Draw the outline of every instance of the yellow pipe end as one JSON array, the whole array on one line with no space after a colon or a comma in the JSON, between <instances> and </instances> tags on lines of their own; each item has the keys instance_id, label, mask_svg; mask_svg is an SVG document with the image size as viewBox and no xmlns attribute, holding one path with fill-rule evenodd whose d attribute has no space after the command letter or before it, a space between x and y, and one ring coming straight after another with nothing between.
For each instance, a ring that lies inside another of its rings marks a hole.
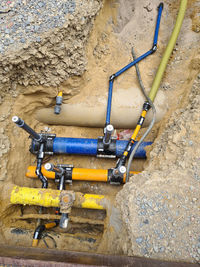
<instances>
[{"instance_id":1,"label":"yellow pipe end","mask_svg":"<svg viewBox=\"0 0 200 267\"><path fill-rule=\"evenodd\" d=\"M101 203L100 203L105 197L104 195L100 195L88 194L84 194L84 199L81 205L83 207L81 208L96 209L105 209Z\"/></svg>"},{"instance_id":2,"label":"yellow pipe end","mask_svg":"<svg viewBox=\"0 0 200 267\"><path fill-rule=\"evenodd\" d=\"M32 247L37 247L39 242L39 240L37 239L33 239L32 242Z\"/></svg>"},{"instance_id":3,"label":"yellow pipe end","mask_svg":"<svg viewBox=\"0 0 200 267\"><path fill-rule=\"evenodd\" d=\"M60 97L64 96L63 95L63 92L61 91L60 91L57 96Z\"/></svg>"}]
</instances>

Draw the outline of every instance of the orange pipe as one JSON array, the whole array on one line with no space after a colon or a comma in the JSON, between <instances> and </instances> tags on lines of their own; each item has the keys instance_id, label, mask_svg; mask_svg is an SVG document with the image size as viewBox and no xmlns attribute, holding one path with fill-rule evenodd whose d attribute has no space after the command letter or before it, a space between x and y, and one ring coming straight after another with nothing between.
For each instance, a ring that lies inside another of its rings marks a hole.
<instances>
[{"instance_id":1,"label":"orange pipe","mask_svg":"<svg viewBox=\"0 0 200 267\"><path fill-rule=\"evenodd\" d=\"M93 169L77 168L73 168L72 173L72 180L93 181L103 182L107 182L108 180L108 170L100 169ZM35 173L36 167L34 166L29 166L26 173L26 176L30 178L37 178L37 176ZM55 173L51 171L47 171L42 165L42 169L41 170L43 175L47 178L51 179L55 179ZM137 174L140 172L130 172L130 174ZM124 177L123 182L125 182L125 174Z\"/></svg>"},{"instance_id":2,"label":"orange pipe","mask_svg":"<svg viewBox=\"0 0 200 267\"><path fill-rule=\"evenodd\" d=\"M72 180L81 180L92 181L96 181L107 182L108 178L108 170L100 169L90 169L78 168L74 168L72 172Z\"/></svg>"}]
</instances>

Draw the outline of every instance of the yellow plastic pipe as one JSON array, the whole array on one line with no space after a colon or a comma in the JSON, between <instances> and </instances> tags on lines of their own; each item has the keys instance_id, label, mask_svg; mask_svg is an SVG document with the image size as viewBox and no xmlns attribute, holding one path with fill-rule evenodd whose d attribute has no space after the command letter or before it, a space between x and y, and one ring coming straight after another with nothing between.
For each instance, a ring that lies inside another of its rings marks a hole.
<instances>
[{"instance_id":1,"label":"yellow plastic pipe","mask_svg":"<svg viewBox=\"0 0 200 267\"><path fill-rule=\"evenodd\" d=\"M167 64L172 52L175 45L181 28L185 13L187 5L187 0L181 0L179 11L174 28L167 46L166 48L160 64L157 72L152 85L149 95L149 97L152 101L153 102L157 93L159 87L164 73L166 68Z\"/></svg>"},{"instance_id":2,"label":"yellow plastic pipe","mask_svg":"<svg viewBox=\"0 0 200 267\"><path fill-rule=\"evenodd\" d=\"M108 182L108 170L100 169L93 169L77 168L73 168L72 173L72 180L87 181L107 182ZM26 173L26 176L30 178L37 178L37 176L35 172L36 168L35 166L29 166ZM55 172L49 171L47 171L42 165L42 170L41 168L42 173L46 178L51 179L55 179ZM130 174L137 174L140 172L130 172ZM123 182L125 182L125 174L124 177Z\"/></svg>"},{"instance_id":3,"label":"yellow plastic pipe","mask_svg":"<svg viewBox=\"0 0 200 267\"><path fill-rule=\"evenodd\" d=\"M69 191L62 190L64 191L49 189L32 188L24 187L20 187L15 185L10 189L6 195L7 201L11 204L34 205L46 207L61 207L60 196L62 193L62 197L66 193L66 199L68 199L67 195ZM75 195L75 199L72 206L78 208L96 209L100 210L107 209L110 205L110 199L108 196L95 194L84 194L76 191Z\"/></svg>"}]
</instances>

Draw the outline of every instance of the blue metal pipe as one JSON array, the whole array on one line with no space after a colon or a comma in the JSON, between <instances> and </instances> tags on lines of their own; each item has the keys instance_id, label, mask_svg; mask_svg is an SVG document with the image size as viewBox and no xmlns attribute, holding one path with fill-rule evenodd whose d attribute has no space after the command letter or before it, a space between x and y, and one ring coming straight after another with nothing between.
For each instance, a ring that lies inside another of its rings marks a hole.
<instances>
[{"instance_id":1,"label":"blue metal pipe","mask_svg":"<svg viewBox=\"0 0 200 267\"><path fill-rule=\"evenodd\" d=\"M157 46L157 43L159 30L161 17L163 9L163 3L160 3L158 7L158 13L156 27L154 37L153 46Z\"/></svg>"},{"instance_id":2,"label":"blue metal pipe","mask_svg":"<svg viewBox=\"0 0 200 267\"><path fill-rule=\"evenodd\" d=\"M112 97L113 85L113 80L110 80L109 83L108 99L107 106L106 122L106 125L110 124L111 110Z\"/></svg>"},{"instance_id":3,"label":"blue metal pipe","mask_svg":"<svg viewBox=\"0 0 200 267\"><path fill-rule=\"evenodd\" d=\"M70 154L89 155L97 155L97 146L98 140L96 139L78 138L56 137L53 141L53 153L60 154Z\"/></svg>"},{"instance_id":4,"label":"blue metal pipe","mask_svg":"<svg viewBox=\"0 0 200 267\"><path fill-rule=\"evenodd\" d=\"M53 141L53 153L58 154L72 154L87 155L91 155L96 156L97 154L98 139L77 138L73 138L55 137ZM117 140L116 143L116 156L119 157L122 155L127 145L128 141L124 140ZM146 156L146 152L144 148L147 146L152 144L152 142L143 142L139 148L138 149L135 155L135 158L145 158ZM132 149L136 146L134 145Z\"/></svg>"},{"instance_id":5,"label":"blue metal pipe","mask_svg":"<svg viewBox=\"0 0 200 267\"><path fill-rule=\"evenodd\" d=\"M152 49L150 50L144 54L139 57L135 60L130 63L120 70L114 74L115 78L117 77L130 68L140 61L147 57L148 56L153 53Z\"/></svg>"},{"instance_id":6,"label":"blue metal pipe","mask_svg":"<svg viewBox=\"0 0 200 267\"><path fill-rule=\"evenodd\" d=\"M148 51L130 63L114 74L110 77L109 84L108 100L107 105L106 124L106 125L110 124L111 109L112 99L113 83L115 78L117 77L136 64L142 60L156 51L157 47L158 36L160 25L161 18L163 7L163 3L160 3L158 7L158 12L156 25L155 30L153 43L153 47Z\"/></svg>"}]
</instances>

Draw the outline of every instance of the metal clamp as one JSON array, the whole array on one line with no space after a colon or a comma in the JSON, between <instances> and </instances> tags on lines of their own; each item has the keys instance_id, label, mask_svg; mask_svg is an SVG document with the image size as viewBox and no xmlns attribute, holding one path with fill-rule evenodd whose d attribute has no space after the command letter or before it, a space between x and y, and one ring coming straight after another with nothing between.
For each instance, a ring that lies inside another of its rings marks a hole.
<instances>
[{"instance_id":1,"label":"metal clamp","mask_svg":"<svg viewBox=\"0 0 200 267\"><path fill-rule=\"evenodd\" d=\"M124 176L126 172L126 167L124 166L119 166L121 167L109 169L108 172L108 180L110 183L111 184L122 184L123 182Z\"/></svg>"},{"instance_id":2,"label":"metal clamp","mask_svg":"<svg viewBox=\"0 0 200 267\"><path fill-rule=\"evenodd\" d=\"M111 137L110 139L110 143L106 146L104 145L103 138L105 137L98 137L97 150L97 157L112 158L116 158L116 139L117 141L116 137Z\"/></svg>"}]
</instances>

